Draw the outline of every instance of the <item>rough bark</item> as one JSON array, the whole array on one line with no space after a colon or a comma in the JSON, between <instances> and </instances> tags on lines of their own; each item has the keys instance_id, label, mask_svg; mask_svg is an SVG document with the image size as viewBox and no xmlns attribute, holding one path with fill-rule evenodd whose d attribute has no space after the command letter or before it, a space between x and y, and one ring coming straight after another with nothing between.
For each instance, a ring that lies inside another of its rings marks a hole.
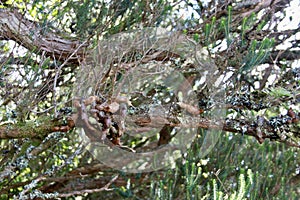
<instances>
[{"instance_id":1,"label":"rough bark","mask_svg":"<svg viewBox=\"0 0 300 200\"><path fill-rule=\"evenodd\" d=\"M32 52L39 54L44 54L55 60L62 62L68 61L68 63L78 64L85 56L86 47L89 46L87 42L84 43L79 41L75 38L68 37L62 34L59 34L53 30L44 27L36 22L28 20L21 14L15 10L4 9L0 9L0 40L12 40L23 46Z\"/></svg>"}]
</instances>

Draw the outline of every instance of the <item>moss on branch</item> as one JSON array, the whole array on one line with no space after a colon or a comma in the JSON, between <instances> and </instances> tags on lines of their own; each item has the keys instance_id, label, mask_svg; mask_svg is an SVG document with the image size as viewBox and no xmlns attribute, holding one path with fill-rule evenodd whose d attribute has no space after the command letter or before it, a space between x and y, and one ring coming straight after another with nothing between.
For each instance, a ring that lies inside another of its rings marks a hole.
<instances>
[{"instance_id":1,"label":"moss on branch","mask_svg":"<svg viewBox=\"0 0 300 200\"><path fill-rule=\"evenodd\" d=\"M0 125L0 139L22 138L37 138L35 137L41 138L53 131L53 127L54 127L60 124L59 121L54 121L49 117L42 117L37 120L33 121L19 122L14 124L12 123Z\"/></svg>"}]
</instances>

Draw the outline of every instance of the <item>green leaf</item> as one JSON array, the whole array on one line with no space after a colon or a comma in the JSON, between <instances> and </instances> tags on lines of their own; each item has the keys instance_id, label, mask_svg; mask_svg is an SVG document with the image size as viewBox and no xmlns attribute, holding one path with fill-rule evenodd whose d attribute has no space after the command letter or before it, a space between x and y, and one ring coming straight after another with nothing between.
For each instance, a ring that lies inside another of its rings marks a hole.
<instances>
[{"instance_id":1,"label":"green leaf","mask_svg":"<svg viewBox=\"0 0 300 200\"><path fill-rule=\"evenodd\" d=\"M200 37L198 33L196 33L193 35L193 39L198 43L200 41Z\"/></svg>"},{"instance_id":2,"label":"green leaf","mask_svg":"<svg viewBox=\"0 0 300 200\"><path fill-rule=\"evenodd\" d=\"M292 95L292 93L284 88L280 87L276 88L272 88L270 92L270 95L279 98L277 97L282 97L286 96L291 97Z\"/></svg>"}]
</instances>

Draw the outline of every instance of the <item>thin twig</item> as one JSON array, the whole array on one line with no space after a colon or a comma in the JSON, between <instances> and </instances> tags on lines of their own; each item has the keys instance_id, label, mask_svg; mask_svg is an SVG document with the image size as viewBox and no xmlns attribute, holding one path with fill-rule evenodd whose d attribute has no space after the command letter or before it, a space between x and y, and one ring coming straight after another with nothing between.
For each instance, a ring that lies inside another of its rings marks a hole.
<instances>
[{"instance_id":1,"label":"thin twig","mask_svg":"<svg viewBox=\"0 0 300 200\"><path fill-rule=\"evenodd\" d=\"M93 189L89 189L77 191L75 191L68 193L64 193L58 194L57 198L58 197L68 197L76 195L82 195L86 193L93 193L105 191L109 191L114 190L113 188L109 188L112 183L114 182L118 179L119 175L117 175L111 179L104 187Z\"/></svg>"},{"instance_id":2,"label":"thin twig","mask_svg":"<svg viewBox=\"0 0 300 200\"><path fill-rule=\"evenodd\" d=\"M68 62L78 51L83 45L87 43L87 40L85 41L78 46L69 57L65 60L63 64L61 64L58 68L57 66L54 54L53 56L54 60L55 68L57 68L56 73L55 71L55 76L53 86L53 98L54 114L56 118L57 116L56 117L57 112L56 97L56 92L57 80L60 72L63 66L65 66Z\"/></svg>"}]
</instances>

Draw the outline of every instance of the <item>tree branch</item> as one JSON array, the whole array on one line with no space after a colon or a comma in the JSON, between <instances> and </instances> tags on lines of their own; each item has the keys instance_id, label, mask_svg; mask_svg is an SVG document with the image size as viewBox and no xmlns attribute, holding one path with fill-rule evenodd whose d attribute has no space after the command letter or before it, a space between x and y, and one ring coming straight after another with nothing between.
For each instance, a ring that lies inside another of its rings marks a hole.
<instances>
[{"instance_id":1,"label":"tree branch","mask_svg":"<svg viewBox=\"0 0 300 200\"><path fill-rule=\"evenodd\" d=\"M69 190L73 192L63 193L59 194L58 197L69 197L75 195L82 195L86 193L93 193L105 191L114 190L109 188L111 184L115 182L118 178L119 176L117 175L111 179L107 184L100 188L90 189L86 189L77 191L76 189L75 191Z\"/></svg>"},{"instance_id":2,"label":"tree branch","mask_svg":"<svg viewBox=\"0 0 300 200\"><path fill-rule=\"evenodd\" d=\"M7 123L0 125L0 139L4 139L23 138L28 138L43 137L48 134L54 131L52 129L60 124L60 122L51 120L50 118L45 118L41 117L38 122L29 121L25 122L20 122L15 124Z\"/></svg>"},{"instance_id":3,"label":"tree branch","mask_svg":"<svg viewBox=\"0 0 300 200\"><path fill-rule=\"evenodd\" d=\"M270 55L264 62L267 63L272 63L272 65L275 59L276 57L278 61L283 60L292 61L300 59L300 51L295 51L297 50L291 51L285 51L283 52L278 50L276 51L272 51Z\"/></svg>"},{"instance_id":4,"label":"tree branch","mask_svg":"<svg viewBox=\"0 0 300 200\"><path fill-rule=\"evenodd\" d=\"M85 57L85 50L88 44L82 44L75 38L70 39L65 36L61 36L49 29L45 30L46 28L36 22L31 21L25 18L19 13L15 10L11 11L7 9L0 9L0 40L12 40L23 46L29 50L37 53L42 51L46 52L47 56L53 57L57 60L63 62L68 58L69 58L68 62L77 64L81 60ZM79 48L75 55L69 56L78 48Z\"/></svg>"}]
</instances>

